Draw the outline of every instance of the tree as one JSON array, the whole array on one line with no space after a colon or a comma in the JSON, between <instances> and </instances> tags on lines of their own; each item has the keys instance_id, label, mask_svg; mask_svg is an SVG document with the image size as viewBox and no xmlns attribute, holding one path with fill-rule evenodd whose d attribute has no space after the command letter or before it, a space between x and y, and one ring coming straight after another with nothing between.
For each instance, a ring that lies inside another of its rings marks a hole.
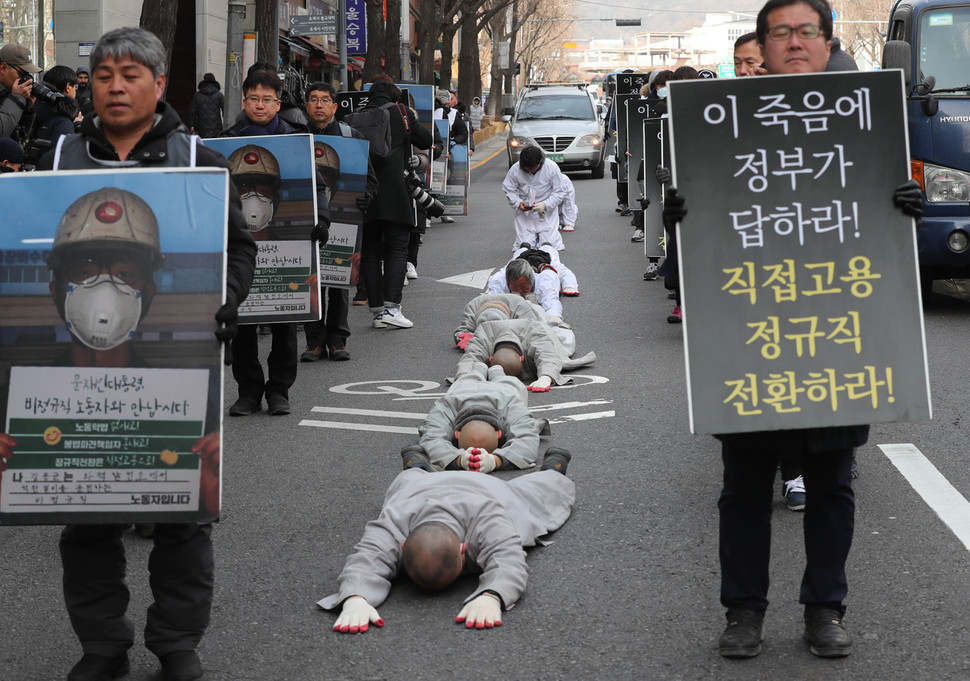
<instances>
[{"instance_id":1,"label":"tree","mask_svg":"<svg viewBox=\"0 0 970 681\"><path fill-rule=\"evenodd\" d=\"M279 62L278 9L278 0L255 0L255 27L258 35L257 50L257 60L266 61L275 66ZM146 5L151 3L146 1Z\"/></svg>"},{"instance_id":2,"label":"tree","mask_svg":"<svg viewBox=\"0 0 970 681\"><path fill-rule=\"evenodd\" d=\"M885 40L885 31L891 10L894 4L893 0L836 0L830 3L836 11L835 34L840 37L843 49L864 65L881 66L882 52ZM884 23L861 23L877 21Z\"/></svg>"},{"instance_id":3,"label":"tree","mask_svg":"<svg viewBox=\"0 0 970 681\"><path fill-rule=\"evenodd\" d=\"M460 101L470 103L473 96L481 93L482 87L478 40L479 35L494 17L500 14L504 15L504 11L514 0L461 0L460 37L460 49L458 63L458 96Z\"/></svg>"},{"instance_id":4,"label":"tree","mask_svg":"<svg viewBox=\"0 0 970 681\"><path fill-rule=\"evenodd\" d=\"M169 73L175 34L178 0L158 0L151 2L143 2L138 26L155 34L160 40L166 51L165 73Z\"/></svg>"}]
</instances>

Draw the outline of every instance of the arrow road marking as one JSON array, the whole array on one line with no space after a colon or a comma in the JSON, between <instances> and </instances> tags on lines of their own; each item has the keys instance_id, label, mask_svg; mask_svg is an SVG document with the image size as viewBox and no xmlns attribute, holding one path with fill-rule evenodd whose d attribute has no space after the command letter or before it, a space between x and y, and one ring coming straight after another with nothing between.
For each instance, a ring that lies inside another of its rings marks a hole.
<instances>
[{"instance_id":1,"label":"arrow road marking","mask_svg":"<svg viewBox=\"0 0 970 681\"><path fill-rule=\"evenodd\" d=\"M444 283L473 288L481 290L484 288L495 269L493 268L453 276L437 280L440 283Z\"/></svg>"},{"instance_id":2,"label":"arrow road marking","mask_svg":"<svg viewBox=\"0 0 970 681\"><path fill-rule=\"evenodd\" d=\"M928 505L966 547L970 551L970 502L957 491L929 460L912 444L890 444L878 446Z\"/></svg>"}]
</instances>

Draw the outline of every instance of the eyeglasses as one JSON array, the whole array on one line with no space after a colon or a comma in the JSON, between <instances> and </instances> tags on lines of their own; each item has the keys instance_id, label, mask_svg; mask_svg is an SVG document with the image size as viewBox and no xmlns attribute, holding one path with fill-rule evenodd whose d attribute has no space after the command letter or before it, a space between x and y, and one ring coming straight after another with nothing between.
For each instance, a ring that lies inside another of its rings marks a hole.
<instances>
[{"instance_id":1,"label":"eyeglasses","mask_svg":"<svg viewBox=\"0 0 970 681\"><path fill-rule=\"evenodd\" d=\"M77 284L82 284L95 278L103 272L109 275L111 280L115 283L136 286L143 284L147 277L148 266L144 263L125 256L114 256L103 255L97 256L81 257L69 263L65 267L64 273L68 281Z\"/></svg>"},{"instance_id":2,"label":"eyeglasses","mask_svg":"<svg viewBox=\"0 0 970 681\"><path fill-rule=\"evenodd\" d=\"M8 66L16 71L21 77L28 78L32 78L32 76L17 66L6 62L1 62Z\"/></svg>"},{"instance_id":3,"label":"eyeglasses","mask_svg":"<svg viewBox=\"0 0 970 681\"><path fill-rule=\"evenodd\" d=\"M780 25L767 29L767 35L770 40L777 41L782 41L789 40L794 32L800 39L811 40L817 38L821 31L821 27L813 24L804 24L794 27L786 25Z\"/></svg>"},{"instance_id":4,"label":"eyeglasses","mask_svg":"<svg viewBox=\"0 0 970 681\"><path fill-rule=\"evenodd\" d=\"M335 102L329 98L323 98L311 97L308 101L309 103L314 105L321 104L332 104Z\"/></svg>"},{"instance_id":5,"label":"eyeglasses","mask_svg":"<svg viewBox=\"0 0 970 681\"><path fill-rule=\"evenodd\" d=\"M279 101L279 98L271 97L262 97L262 98L250 95L245 97L245 101L249 102L249 103L254 105L260 103L267 106L275 102Z\"/></svg>"}]
</instances>

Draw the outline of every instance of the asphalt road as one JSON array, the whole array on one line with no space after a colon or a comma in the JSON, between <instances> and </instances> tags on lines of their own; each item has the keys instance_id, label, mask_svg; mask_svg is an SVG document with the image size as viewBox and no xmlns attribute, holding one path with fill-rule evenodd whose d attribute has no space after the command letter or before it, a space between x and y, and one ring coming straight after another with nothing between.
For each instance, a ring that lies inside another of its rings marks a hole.
<instances>
[{"instance_id":1,"label":"asphalt road","mask_svg":"<svg viewBox=\"0 0 970 681\"><path fill-rule=\"evenodd\" d=\"M725 619L718 601L717 500L721 467L716 440L688 433L681 328L665 322L670 305L660 281L643 282L642 245L630 243L629 219L616 215L613 180L574 176L580 212L576 233L566 234L563 259L577 274L583 296L565 301L566 319L575 327L580 354L594 349L598 361L570 386L530 396L530 404L553 421L553 442L574 452L569 474L578 486L573 515L548 546L530 550L528 591L497 630L469 631L453 622L463 599L475 586L471 578L433 595L400 581L380 610L386 626L350 637L330 632L336 615L317 609L315 601L334 590L337 575L367 521L378 514L384 490L400 469L399 448L417 439L413 433L460 357L451 340L460 309L478 291L446 280L503 265L512 245L511 219L499 186L507 168L503 153L473 172L469 216L430 228L419 256L418 279L405 289L403 311L416 324L412 330L373 330L365 307L351 308L351 362L302 364L291 396L293 415L226 418L224 515L216 528L217 588L211 626L200 648L208 679L232 681L511 679L860 679L917 680L970 679L970 473L964 405L970 366L964 348L970 309L960 283L943 285L925 314L935 414L932 422L874 425L869 444L859 450L856 538L849 564L848 626L857 643L847 660L817 660L802 641L798 589L804 557L799 514L788 511L777 494L767 644L759 659L724 661L715 647ZM56 528L0 528L0 681L44 681L62 678L81 653L62 606ZM150 542L128 536L131 613L140 630L149 600L146 565ZM132 680L158 679L156 660L138 641L132 652ZM903 450L913 467L905 476L878 444L912 444L924 457ZM226 404L235 400L235 384L227 375ZM927 478L925 460L941 478ZM941 500L940 516L930 505Z\"/></svg>"}]
</instances>

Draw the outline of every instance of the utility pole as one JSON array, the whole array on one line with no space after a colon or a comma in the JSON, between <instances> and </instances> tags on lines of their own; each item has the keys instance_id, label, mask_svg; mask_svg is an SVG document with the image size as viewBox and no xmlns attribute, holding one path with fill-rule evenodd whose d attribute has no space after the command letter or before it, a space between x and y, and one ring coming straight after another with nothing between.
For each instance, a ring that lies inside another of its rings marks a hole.
<instances>
[{"instance_id":1,"label":"utility pole","mask_svg":"<svg viewBox=\"0 0 970 681\"><path fill-rule=\"evenodd\" d=\"M227 52L224 98L224 121L228 124L234 120L240 109L242 93L241 86L243 78L243 35L246 10L246 0L229 0L228 9Z\"/></svg>"},{"instance_id":2,"label":"utility pole","mask_svg":"<svg viewBox=\"0 0 970 681\"><path fill-rule=\"evenodd\" d=\"M349 85L348 66L347 47L346 43L347 37L346 22L347 16L346 0L339 0L338 4L337 29L337 38L339 58L340 79L337 85L337 90L349 90Z\"/></svg>"}]
</instances>

